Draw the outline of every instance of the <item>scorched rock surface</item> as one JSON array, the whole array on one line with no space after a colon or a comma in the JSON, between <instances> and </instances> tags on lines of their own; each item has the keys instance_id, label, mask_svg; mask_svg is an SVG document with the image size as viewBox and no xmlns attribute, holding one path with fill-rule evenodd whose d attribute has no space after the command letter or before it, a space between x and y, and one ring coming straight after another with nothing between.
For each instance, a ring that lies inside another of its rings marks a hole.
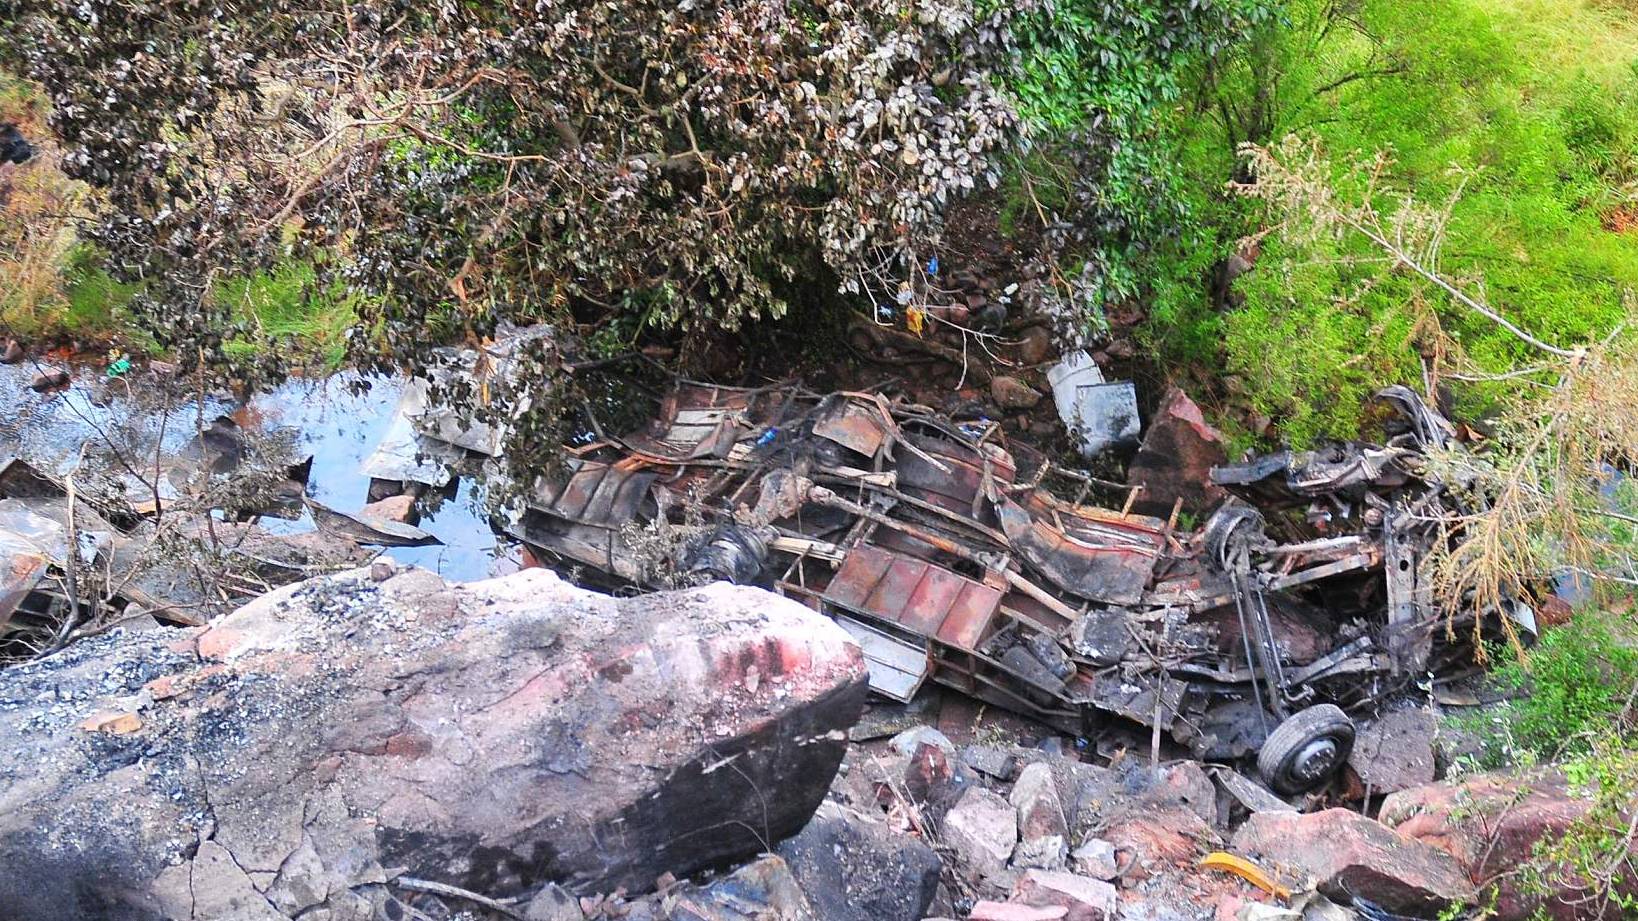
<instances>
[{"instance_id":1,"label":"scorched rock surface","mask_svg":"<svg viewBox=\"0 0 1638 921\"><path fill-rule=\"evenodd\" d=\"M860 651L839 627L796 603L756 589L723 585L622 600L574 588L543 569L461 586L416 569L376 583L364 571L277 590L199 631L111 634L31 665L0 672L0 736L11 741L0 757L0 866L38 868L0 884L0 916L15 917L29 886L78 889L77 917L287 918L322 907L326 917L373 918L394 907L385 884L399 871L494 894L520 894L553 879L584 891L649 890L660 873L686 874L749 856L801 829L825 794L863 704L867 677ZM86 721L108 712L134 713L136 720Z\"/></svg>"}]
</instances>

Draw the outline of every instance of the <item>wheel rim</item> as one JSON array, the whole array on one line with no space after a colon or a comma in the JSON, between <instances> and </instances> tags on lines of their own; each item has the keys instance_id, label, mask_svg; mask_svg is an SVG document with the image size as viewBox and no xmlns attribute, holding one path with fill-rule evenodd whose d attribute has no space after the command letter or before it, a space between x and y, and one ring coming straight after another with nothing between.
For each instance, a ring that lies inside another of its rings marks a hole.
<instances>
[{"instance_id":1,"label":"wheel rim","mask_svg":"<svg viewBox=\"0 0 1638 921\"><path fill-rule=\"evenodd\" d=\"M1305 784L1313 784L1327 777L1336 766L1339 754L1339 747L1336 740L1330 737L1320 737L1309 742L1295 754L1290 764L1289 772L1293 779Z\"/></svg>"}]
</instances>

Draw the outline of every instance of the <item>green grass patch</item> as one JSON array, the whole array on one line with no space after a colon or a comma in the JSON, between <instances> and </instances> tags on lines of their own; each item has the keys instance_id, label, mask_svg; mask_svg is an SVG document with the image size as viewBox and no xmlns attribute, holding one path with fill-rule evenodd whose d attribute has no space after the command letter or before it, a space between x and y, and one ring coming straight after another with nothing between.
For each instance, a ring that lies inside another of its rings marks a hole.
<instances>
[{"instance_id":1,"label":"green grass patch","mask_svg":"<svg viewBox=\"0 0 1638 921\"><path fill-rule=\"evenodd\" d=\"M228 350L244 355L261 348L293 344L295 348L312 355L327 370L338 368L345 357L346 333L356 320L356 300L342 291L339 285L319 287L314 268L309 262L289 262L272 271L245 278L230 279L220 284L215 295L226 303L238 307L242 315L258 332L257 338L228 343Z\"/></svg>"},{"instance_id":2,"label":"green grass patch","mask_svg":"<svg viewBox=\"0 0 1638 921\"><path fill-rule=\"evenodd\" d=\"M220 281L213 296L238 308L237 313L254 335L228 343L227 349L243 358L269 348L290 350L288 354L308 359L325 370L335 370L344 360L347 331L355 321L355 300L341 293L339 287L319 288L311 263L289 261L270 272ZM101 263L93 248L76 246L62 271L61 296L35 312L32 334L116 343L131 351L162 357L150 339L130 322L125 309L140 286L115 280Z\"/></svg>"},{"instance_id":3,"label":"green grass patch","mask_svg":"<svg viewBox=\"0 0 1638 921\"><path fill-rule=\"evenodd\" d=\"M63 331L80 338L114 340L128 331L120 312L136 293L137 285L118 282L104 269L89 246L80 245L75 248L64 273L65 294L61 308L54 318L53 323Z\"/></svg>"}]
</instances>

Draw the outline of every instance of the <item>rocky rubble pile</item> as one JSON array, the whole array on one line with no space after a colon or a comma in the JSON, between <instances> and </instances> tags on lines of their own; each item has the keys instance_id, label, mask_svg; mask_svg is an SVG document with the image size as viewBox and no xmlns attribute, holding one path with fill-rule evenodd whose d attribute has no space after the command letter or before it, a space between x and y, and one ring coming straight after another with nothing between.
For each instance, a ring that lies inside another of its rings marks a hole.
<instances>
[{"instance_id":1,"label":"rocky rubble pile","mask_svg":"<svg viewBox=\"0 0 1638 921\"><path fill-rule=\"evenodd\" d=\"M1525 863L1542 836L1560 834L1587 806L1561 779L1529 780L1494 773L1417 787L1389 796L1378 821L1351 809L1323 808L1305 814L1268 793L1226 767L1181 760L1152 766L1129 757L1104 766L1036 748L957 745L929 726L907 729L882 750L852 749L831 796L892 827L933 844L944 859L944 884L927 910L943 917L996 921L1117 918L1126 921L1337 921L1435 917L1471 901L1503 869ZM1579 918L1570 903L1538 903L1504 880L1493 918L1523 921L1541 907L1553 919ZM1225 871L1224 854L1246 861L1248 876ZM875 917L917 918L913 913Z\"/></svg>"}]
</instances>

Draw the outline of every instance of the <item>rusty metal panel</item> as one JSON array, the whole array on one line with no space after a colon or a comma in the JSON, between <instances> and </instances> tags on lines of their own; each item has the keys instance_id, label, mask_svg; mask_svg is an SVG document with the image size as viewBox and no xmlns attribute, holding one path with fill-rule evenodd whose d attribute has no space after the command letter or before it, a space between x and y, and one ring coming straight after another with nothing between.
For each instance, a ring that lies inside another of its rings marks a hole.
<instances>
[{"instance_id":1,"label":"rusty metal panel","mask_svg":"<svg viewBox=\"0 0 1638 921\"><path fill-rule=\"evenodd\" d=\"M947 612L958 609L965 589L964 580L952 573L933 566L922 566L923 576L905 600L905 618L900 622L907 623L910 617L916 617L923 623L916 630L950 644L966 647L971 641L966 638L954 635L951 629L954 625L943 616Z\"/></svg>"},{"instance_id":2,"label":"rusty metal panel","mask_svg":"<svg viewBox=\"0 0 1638 921\"><path fill-rule=\"evenodd\" d=\"M1139 525L1122 525L1074 515L1063 529L1035 517L1013 501L1004 499L997 507L1003 531L1020 556L1062 590L1090 600L1119 605L1138 603L1157 565L1162 535Z\"/></svg>"},{"instance_id":3,"label":"rusty metal panel","mask_svg":"<svg viewBox=\"0 0 1638 921\"><path fill-rule=\"evenodd\" d=\"M995 589L945 571L946 576L958 579L963 583L961 594L952 602L949 615L938 633L938 638L943 642L966 649L975 649L986 639L999 608L1001 593Z\"/></svg>"},{"instance_id":4,"label":"rusty metal panel","mask_svg":"<svg viewBox=\"0 0 1638 921\"><path fill-rule=\"evenodd\" d=\"M1140 723L1154 724L1158 712L1162 727L1170 728L1181 712L1188 692L1188 683L1168 676L1152 673L1128 676L1117 673L1100 673L1078 677L1070 693L1073 699ZM1157 703L1157 690L1160 698Z\"/></svg>"},{"instance_id":5,"label":"rusty metal panel","mask_svg":"<svg viewBox=\"0 0 1638 921\"><path fill-rule=\"evenodd\" d=\"M595 463L587 463L579 466L557 490L547 498L544 509L563 518L574 520L580 518L613 467Z\"/></svg>"},{"instance_id":6,"label":"rusty metal panel","mask_svg":"<svg viewBox=\"0 0 1638 921\"><path fill-rule=\"evenodd\" d=\"M673 389L662 402L659 416L643 431L628 436L625 441L630 448L656 461L683 462L710 457L725 457L736 442L750 430L745 421L753 416L761 391L696 384L684 382Z\"/></svg>"},{"instance_id":7,"label":"rusty metal panel","mask_svg":"<svg viewBox=\"0 0 1638 921\"><path fill-rule=\"evenodd\" d=\"M996 484L1010 485L1017 476L1014 461L1005 451L992 445L988 450L972 445L961 445L942 439L909 434L909 442L947 467L949 472L942 471L914 452L901 448L895 450L898 486L907 493L950 510L971 515L982 487L985 455L990 458L991 475Z\"/></svg>"},{"instance_id":8,"label":"rusty metal panel","mask_svg":"<svg viewBox=\"0 0 1638 921\"><path fill-rule=\"evenodd\" d=\"M813 433L871 458L880 450L886 439L885 425L879 408L874 405L866 405L853 400L842 400L824 412L814 424Z\"/></svg>"},{"instance_id":9,"label":"rusty metal panel","mask_svg":"<svg viewBox=\"0 0 1638 921\"><path fill-rule=\"evenodd\" d=\"M549 485L531 505L535 509L566 520L595 525L619 525L631 520L657 477L654 472L641 468L590 461L573 461L571 474L565 483Z\"/></svg>"},{"instance_id":10,"label":"rusty metal panel","mask_svg":"<svg viewBox=\"0 0 1638 921\"><path fill-rule=\"evenodd\" d=\"M18 607L43 578L49 564L43 556L26 553L15 553L0 566L0 577L4 580L0 587L0 629L7 624Z\"/></svg>"},{"instance_id":11,"label":"rusty metal panel","mask_svg":"<svg viewBox=\"0 0 1638 921\"><path fill-rule=\"evenodd\" d=\"M918 560L896 559L891 562L866 599L864 607L869 611L890 615L890 619L921 635L934 636L942 620L943 611L918 609L909 603L927 574L927 565Z\"/></svg>"},{"instance_id":12,"label":"rusty metal panel","mask_svg":"<svg viewBox=\"0 0 1638 921\"><path fill-rule=\"evenodd\" d=\"M822 596L826 601L897 625L917 635L936 639L941 643L967 650L976 650L992 626L999 610L1002 593L998 590L922 560L898 555L867 545L852 550Z\"/></svg>"},{"instance_id":13,"label":"rusty metal panel","mask_svg":"<svg viewBox=\"0 0 1638 921\"><path fill-rule=\"evenodd\" d=\"M642 496L641 491L632 488L637 482L637 478L632 472L616 466L610 468L598 482L598 488L593 492L579 517L586 522L624 522L632 517Z\"/></svg>"},{"instance_id":14,"label":"rusty metal panel","mask_svg":"<svg viewBox=\"0 0 1638 921\"><path fill-rule=\"evenodd\" d=\"M658 439L658 446L665 449L662 453L670 456L689 459L724 456L742 433L736 414L724 409L685 409L678 412L672 425Z\"/></svg>"},{"instance_id":15,"label":"rusty metal panel","mask_svg":"<svg viewBox=\"0 0 1638 921\"><path fill-rule=\"evenodd\" d=\"M864 545L849 552L841 568L830 582L825 591L825 600L847 607L862 610L867 609L866 601L895 558L893 554Z\"/></svg>"}]
</instances>

